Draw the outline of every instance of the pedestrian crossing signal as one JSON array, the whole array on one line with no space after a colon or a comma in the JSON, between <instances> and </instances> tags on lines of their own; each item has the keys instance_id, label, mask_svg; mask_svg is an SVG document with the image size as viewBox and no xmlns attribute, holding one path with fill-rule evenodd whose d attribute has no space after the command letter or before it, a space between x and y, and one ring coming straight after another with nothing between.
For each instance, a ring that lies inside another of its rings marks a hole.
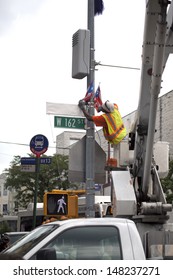
<instances>
[{"instance_id":1,"label":"pedestrian crossing signal","mask_svg":"<svg viewBox=\"0 0 173 280\"><path fill-rule=\"evenodd\" d=\"M67 215L68 213L68 195L66 194L55 194L49 193L51 194L47 194L47 214L50 215Z\"/></svg>"},{"instance_id":2,"label":"pedestrian crossing signal","mask_svg":"<svg viewBox=\"0 0 173 280\"><path fill-rule=\"evenodd\" d=\"M67 191L55 190L51 191L53 192L48 192L44 194L44 215L47 216L52 216L56 217L65 216L69 218L74 218L78 217L78 196L75 194L69 194L71 193Z\"/></svg>"}]
</instances>

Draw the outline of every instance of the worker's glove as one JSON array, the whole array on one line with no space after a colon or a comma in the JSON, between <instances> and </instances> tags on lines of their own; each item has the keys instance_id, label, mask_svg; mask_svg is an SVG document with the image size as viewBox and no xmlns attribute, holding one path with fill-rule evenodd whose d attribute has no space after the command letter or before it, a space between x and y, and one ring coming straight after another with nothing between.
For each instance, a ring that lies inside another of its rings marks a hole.
<instances>
[{"instance_id":1,"label":"worker's glove","mask_svg":"<svg viewBox=\"0 0 173 280\"><path fill-rule=\"evenodd\" d=\"M79 101L78 105L81 110L84 110L85 105L86 105L84 100L79 100Z\"/></svg>"}]
</instances>

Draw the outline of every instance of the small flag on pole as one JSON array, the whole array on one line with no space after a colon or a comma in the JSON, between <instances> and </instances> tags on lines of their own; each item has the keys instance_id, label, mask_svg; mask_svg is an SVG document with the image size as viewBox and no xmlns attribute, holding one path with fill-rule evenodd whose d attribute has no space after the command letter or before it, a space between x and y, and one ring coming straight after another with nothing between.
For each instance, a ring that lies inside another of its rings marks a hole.
<instances>
[{"instance_id":1,"label":"small flag on pole","mask_svg":"<svg viewBox=\"0 0 173 280\"><path fill-rule=\"evenodd\" d=\"M102 102L101 95L100 85L99 85L95 93L94 98L94 106L98 113L99 110L97 109L102 106Z\"/></svg>"},{"instance_id":2,"label":"small flag on pole","mask_svg":"<svg viewBox=\"0 0 173 280\"><path fill-rule=\"evenodd\" d=\"M94 92L94 86L92 81L88 88L85 96L83 100L86 102L89 102L93 96Z\"/></svg>"}]
</instances>

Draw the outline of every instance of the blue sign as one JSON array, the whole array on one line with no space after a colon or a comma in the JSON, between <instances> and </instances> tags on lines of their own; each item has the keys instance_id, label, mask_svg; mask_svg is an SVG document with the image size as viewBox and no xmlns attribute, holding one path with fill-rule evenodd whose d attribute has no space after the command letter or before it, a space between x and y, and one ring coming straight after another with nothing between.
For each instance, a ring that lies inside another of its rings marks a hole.
<instances>
[{"instance_id":1,"label":"blue sign","mask_svg":"<svg viewBox=\"0 0 173 280\"><path fill-rule=\"evenodd\" d=\"M101 189L101 185L99 184L95 184L95 188L94 186L95 191L100 191Z\"/></svg>"},{"instance_id":2,"label":"blue sign","mask_svg":"<svg viewBox=\"0 0 173 280\"><path fill-rule=\"evenodd\" d=\"M48 144L48 139L43 135L41 134L37 134L39 135L36 135L31 139L30 144L30 150L38 157L42 154L43 154L47 151L49 143Z\"/></svg>"},{"instance_id":3,"label":"blue sign","mask_svg":"<svg viewBox=\"0 0 173 280\"><path fill-rule=\"evenodd\" d=\"M21 160L21 165L35 165L36 163L36 158L26 157L22 157ZM47 158L40 157L40 164L51 164L51 158L45 157Z\"/></svg>"},{"instance_id":4,"label":"blue sign","mask_svg":"<svg viewBox=\"0 0 173 280\"><path fill-rule=\"evenodd\" d=\"M27 157L23 158L25 157L21 158L21 164L24 165L35 165L36 161L36 158Z\"/></svg>"},{"instance_id":5,"label":"blue sign","mask_svg":"<svg viewBox=\"0 0 173 280\"><path fill-rule=\"evenodd\" d=\"M45 158L41 157L40 160L40 164L51 164L51 158Z\"/></svg>"}]
</instances>

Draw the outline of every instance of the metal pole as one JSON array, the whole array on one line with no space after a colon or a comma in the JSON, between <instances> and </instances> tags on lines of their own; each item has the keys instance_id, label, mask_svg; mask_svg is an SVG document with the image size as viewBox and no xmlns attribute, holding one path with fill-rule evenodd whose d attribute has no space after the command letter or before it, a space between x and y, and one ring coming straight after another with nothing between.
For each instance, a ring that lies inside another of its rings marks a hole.
<instances>
[{"instance_id":1,"label":"metal pole","mask_svg":"<svg viewBox=\"0 0 173 280\"><path fill-rule=\"evenodd\" d=\"M158 96L160 92L162 75L163 69L164 56L165 46L165 42L167 26L166 17L166 5L163 10L157 23L156 34L156 41L154 51L153 66L153 70L151 84L151 99L149 119L148 136L146 148L146 156L144 165L143 186L143 192L147 195L149 187L149 181L151 170L152 155L155 131L156 116L157 112Z\"/></svg>"},{"instance_id":2,"label":"metal pole","mask_svg":"<svg viewBox=\"0 0 173 280\"><path fill-rule=\"evenodd\" d=\"M38 185L39 176L40 162L40 158L38 155L36 158L36 176L35 185L34 200L33 215L33 230L36 226L36 216L37 212L36 214L37 208L37 201Z\"/></svg>"},{"instance_id":3,"label":"metal pole","mask_svg":"<svg viewBox=\"0 0 173 280\"><path fill-rule=\"evenodd\" d=\"M95 201L95 191L94 187L95 183L94 180L95 172L95 168L94 164L95 160L95 138L94 123L89 121L87 121L86 140L86 217L95 217L94 205ZM92 0L88 0L88 30L90 30L90 69L89 74L87 77L87 89L90 84L92 81L94 85L94 69L95 71L94 48L94 1ZM88 106L88 111L90 115L94 115L94 104L92 99L91 102Z\"/></svg>"}]
</instances>

